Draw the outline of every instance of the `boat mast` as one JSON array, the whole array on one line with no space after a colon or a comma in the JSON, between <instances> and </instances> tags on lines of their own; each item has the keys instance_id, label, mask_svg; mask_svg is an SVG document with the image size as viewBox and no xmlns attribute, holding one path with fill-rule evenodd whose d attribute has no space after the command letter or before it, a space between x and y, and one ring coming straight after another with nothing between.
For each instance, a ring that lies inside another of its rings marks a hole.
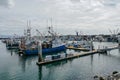
<instances>
[{"instance_id":1,"label":"boat mast","mask_svg":"<svg viewBox=\"0 0 120 80\"><path fill-rule=\"evenodd\" d=\"M52 38L52 40L54 40L56 36L54 30L53 29L52 18L51 19L51 24L48 28L48 33L51 34Z\"/></svg>"},{"instance_id":2,"label":"boat mast","mask_svg":"<svg viewBox=\"0 0 120 80\"><path fill-rule=\"evenodd\" d=\"M31 39L31 21L29 21L31 20L27 21L27 33L26 31L27 40L30 41Z\"/></svg>"}]
</instances>

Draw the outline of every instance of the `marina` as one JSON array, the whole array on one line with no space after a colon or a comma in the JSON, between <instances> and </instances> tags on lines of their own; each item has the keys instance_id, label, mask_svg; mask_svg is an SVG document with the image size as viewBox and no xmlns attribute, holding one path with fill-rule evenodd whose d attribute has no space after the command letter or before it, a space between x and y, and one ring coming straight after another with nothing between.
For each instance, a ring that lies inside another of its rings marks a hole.
<instances>
[{"instance_id":1,"label":"marina","mask_svg":"<svg viewBox=\"0 0 120 80\"><path fill-rule=\"evenodd\" d=\"M1 46L1 50L3 47L6 52L6 49L8 54L10 50L10 54L12 57L14 53L20 60L20 61L25 62L21 64L22 68L22 71L25 72L27 68L26 67L26 59L30 60L30 64L31 64L33 62L32 66L37 68L36 70L40 71L39 72L38 74L39 78L38 80L45 80L41 78L43 77L42 73L44 73L42 67L57 64L59 68L60 65L64 65L68 63L69 62L73 61L77 59L91 56L91 62L92 64L93 56L96 55L108 55L109 57L110 52L114 51L115 50L120 50L120 46L119 42L98 42L94 42L92 37L91 36L88 41L88 38L83 39L79 41L80 40L74 41L69 41L69 39L65 42L64 42L65 40L56 35L52 29L53 29L52 27L48 27L48 31L50 35L51 36L40 36L40 38L35 38L30 35L31 33L31 31L29 27L28 27L23 37L18 39L14 38L3 39L0 44L5 46ZM94 75L99 74L95 72L95 73L88 77L90 78L88 79L87 76L78 78L79 79L85 78L83 79L85 80L92 80L94 79ZM55 80L53 79L62 80L61 79L55 78L49 80ZM76 65L81 64L82 63L77 62ZM5 64L8 62L4 62ZM28 66L30 67L32 65L30 65ZM25 79L29 79L28 77ZM74 79L70 79L68 80L72 80ZM58 67L57 66L53 66L56 67ZM67 69L67 68L68 67L64 68ZM91 64L87 65L88 66ZM74 77L75 78L78 76ZM87 62L89 62L88 60ZM12 64L14 64L13 62ZM84 65L83 63L82 65ZM74 66L76 67L78 66ZM74 72L73 70L72 72ZM56 77L55 75L54 77ZM37 31L38 33L38 30ZM36 77L35 78L36 80Z\"/></svg>"},{"instance_id":2,"label":"marina","mask_svg":"<svg viewBox=\"0 0 120 80\"><path fill-rule=\"evenodd\" d=\"M28 0L0 0L0 80L120 80L120 13L120 1L118 0Z\"/></svg>"},{"instance_id":3,"label":"marina","mask_svg":"<svg viewBox=\"0 0 120 80\"><path fill-rule=\"evenodd\" d=\"M6 79L4 80L11 79L15 79L13 78L20 79L27 79L44 80L48 80L58 79L56 80L66 79L73 80L73 78L79 80L79 79L88 80L93 80L94 75L97 75L106 76L102 74L108 74L116 70L119 70L119 49L111 50L109 54L109 51L108 54L94 54L82 57L72 59L68 60L59 61L54 63L48 64L41 66L37 66L36 63L38 60L38 56L19 56L18 53L13 50L12 53L10 50L6 50L5 46L6 45L0 42L1 46L0 45L0 49L2 49L4 53L2 54L1 52L0 57L1 58L0 63L1 63L0 68L1 69L0 74L1 74L0 79ZM118 44L114 43L99 43L95 42L94 44L97 46L100 44L101 44L101 46L105 45L108 46L112 45L114 46ZM76 53L76 54L80 53L82 54L84 52L76 52L73 50L69 50L69 49L65 52L70 53ZM7 75L9 77L3 77ZM59 74L64 74L60 76L59 75ZM50 77L45 77L48 76ZM65 77L68 76L70 77ZM7 57L7 61L6 59ZM7 67L4 67L5 66ZM88 66L90 67L87 67ZM102 67L99 67L100 66ZM65 69L67 70L64 70ZM8 74L9 73L11 74ZM18 76L19 75L21 76ZM24 76L25 75L27 76Z\"/></svg>"},{"instance_id":4,"label":"marina","mask_svg":"<svg viewBox=\"0 0 120 80\"><path fill-rule=\"evenodd\" d=\"M18 39L14 38L3 39L0 43L5 45L0 47L2 48L2 47L6 48L6 50L10 51L12 57L13 53L14 53L20 57L22 57L24 62L24 58L26 59L30 57L34 58L35 57L34 65L38 67L40 71L40 74L43 74L41 73L42 69L42 66L45 66L55 64L62 65L60 64L64 62L66 63L70 61L73 61L74 59L83 58L87 56L92 56L97 54L100 55L109 55L110 52L116 50L120 50L120 43L118 42L98 42L100 41L96 42L92 40L94 39L90 37L88 41L88 38L83 39L79 41L80 40L74 41L69 41L69 38L68 41L64 42L66 40L64 40L58 36L56 36L55 32L52 30L50 29L54 29L52 27L48 27L48 34L49 32L50 36L40 36L41 38L32 37L30 34L31 34L31 31L28 26L28 28L25 33L26 33L23 37ZM91 80L95 79L94 78L94 75L90 76L92 77ZM23 67L23 71L25 71L25 64ZM110 44L111 45L106 45L106 44ZM39 76L42 77L42 75ZM41 77L40 80L42 80ZM119 41L119 38L118 39Z\"/></svg>"}]
</instances>

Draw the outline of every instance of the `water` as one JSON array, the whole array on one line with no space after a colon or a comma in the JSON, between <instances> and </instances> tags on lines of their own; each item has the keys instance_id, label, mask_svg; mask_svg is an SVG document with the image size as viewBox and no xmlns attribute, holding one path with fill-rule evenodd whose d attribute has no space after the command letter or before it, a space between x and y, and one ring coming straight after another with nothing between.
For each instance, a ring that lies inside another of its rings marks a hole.
<instances>
[{"instance_id":1,"label":"water","mask_svg":"<svg viewBox=\"0 0 120 80\"><path fill-rule=\"evenodd\" d=\"M82 57L73 59L71 60L64 61L51 64L46 65L39 67L36 64L38 57L36 56L24 57L26 56L19 56L15 50L13 51L7 50L4 44L0 42L0 80L93 80L93 76L95 75L99 75L104 76L113 72L114 71L120 71L120 50L117 49L110 52L107 53L109 54L96 54ZM95 42L94 44L96 49L98 46L99 45L103 45L103 46L107 45L109 46L116 45L116 43L99 43ZM72 52L73 54L74 50L67 50L67 53ZM79 50L78 52L80 53Z\"/></svg>"}]
</instances>

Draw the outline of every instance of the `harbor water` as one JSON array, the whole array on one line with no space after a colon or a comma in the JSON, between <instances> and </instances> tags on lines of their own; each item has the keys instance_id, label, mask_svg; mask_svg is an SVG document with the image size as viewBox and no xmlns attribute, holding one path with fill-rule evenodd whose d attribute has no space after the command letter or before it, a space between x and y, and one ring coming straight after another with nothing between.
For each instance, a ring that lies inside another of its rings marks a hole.
<instances>
[{"instance_id":1,"label":"harbor water","mask_svg":"<svg viewBox=\"0 0 120 80\"><path fill-rule=\"evenodd\" d=\"M105 76L113 72L114 71L120 71L120 50L118 49L116 49L111 51L106 54L95 54L87 56L77 58L69 60L62 61L54 63L41 66L37 66L36 63L38 61L38 57L37 55L31 56L19 56L17 50L7 50L5 46L5 44L0 41L0 80L93 80L93 77L94 75ZM112 43L104 42L100 43L98 42L94 42L94 44L95 48L107 46L113 46L117 45L116 43ZM68 50L66 50L66 53L80 53L80 51ZM65 52L60 52L63 53ZM99 46L100 45L102 46Z\"/></svg>"}]
</instances>

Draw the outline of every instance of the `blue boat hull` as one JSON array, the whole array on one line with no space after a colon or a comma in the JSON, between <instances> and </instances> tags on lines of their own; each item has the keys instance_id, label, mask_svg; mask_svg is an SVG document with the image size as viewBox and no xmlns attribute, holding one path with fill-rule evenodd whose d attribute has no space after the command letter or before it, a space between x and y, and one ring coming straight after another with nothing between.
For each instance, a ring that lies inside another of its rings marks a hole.
<instances>
[{"instance_id":1,"label":"blue boat hull","mask_svg":"<svg viewBox=\"0 0 120 80\"><path fill-rule=\"evenodd\" d=\"M61 51L64 51L66 49L65 45L63 45L58 47L52 48L50 48L42 49L42 53L43 55L46 54L53 53ZM38 54L38 50L24 50L24 54L27 55L34 55Z\"/></svg>"}]
</instances>

